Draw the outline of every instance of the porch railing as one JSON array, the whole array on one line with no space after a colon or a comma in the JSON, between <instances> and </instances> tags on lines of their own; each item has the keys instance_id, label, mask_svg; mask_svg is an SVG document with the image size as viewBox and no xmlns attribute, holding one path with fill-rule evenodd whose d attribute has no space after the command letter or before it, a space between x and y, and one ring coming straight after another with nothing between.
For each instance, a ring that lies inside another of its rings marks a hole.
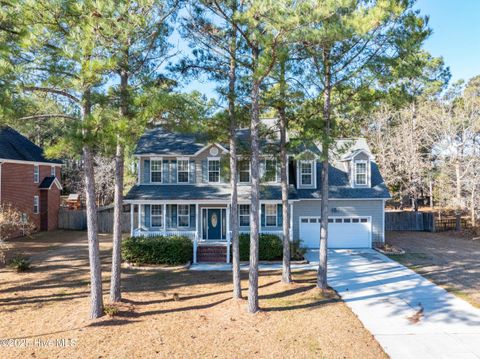
<instances>
[{"instance_id":1,"label":"porch railing","mask_svg":"<svg viewBox=\"0 0 480 359\"><path fill-rule=\"evenodd\" d=\"M176 236L183 236L187 237L193 241L195 239L197 231L191 231L171 230L161 231L163 230L156 231L152 231L148 230L135 229L134 232L134 236L141 237L139 236L146 237L165 236L169 237Z\"/></svg>"}]
</instances>

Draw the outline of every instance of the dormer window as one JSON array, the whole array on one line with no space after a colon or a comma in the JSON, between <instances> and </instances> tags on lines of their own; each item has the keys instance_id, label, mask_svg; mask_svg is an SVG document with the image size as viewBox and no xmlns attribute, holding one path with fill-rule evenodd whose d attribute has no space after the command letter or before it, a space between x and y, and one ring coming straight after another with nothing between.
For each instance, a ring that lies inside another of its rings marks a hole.
<instances>
[{"instance_id":1,"label":"dormer window","mask_svg":"<svg viewBox=\"0 0 480 359\"><path fill-rule=\"evenodd\" d=\"M300 184L303 186L309 186L313 185L313 161L307 161L304 160L300 161Z\"/></svg>"},{"instance_id":2,"label":"dormer window","mask_svg":"<svg viewBox=\"0 0 480 359\"><path fill-rule=\"evenodd\" d=\"M162 160L152 160L151 163L151 182L154 183L161 183L162 181Z\"/></svg>"},{"instance_id":3,"label":"dormer window","mask_svg":"<svg viewBox=\"0 0 480 359\"><path fill-rule=\"evenodd\" d=\"M40 174L39 170L39 166L38 165L34 165L34 183L39 183Z\"/></svg>"},{"instance_id":4,"label":"dormer window","mask_svg":"<svg viewBox=\"0 0 480 359\"><path fill-rule=\"evenodd\" d=\"M355 163L355 184L358 185L367 185L367 162L365 161L358 161L356 162Z\"/></svg>"},{"instance_id":5,"label":"dormer window","mask_svg":"<svg viewBox=\"0 0 480 359\"><path fill-rule=\"evenodd\" d=\"M250 164L248 160L240 160L238 163L239 178L239 182L242 183L249 183L250 181Z\"/></svg>"}]
</instances>

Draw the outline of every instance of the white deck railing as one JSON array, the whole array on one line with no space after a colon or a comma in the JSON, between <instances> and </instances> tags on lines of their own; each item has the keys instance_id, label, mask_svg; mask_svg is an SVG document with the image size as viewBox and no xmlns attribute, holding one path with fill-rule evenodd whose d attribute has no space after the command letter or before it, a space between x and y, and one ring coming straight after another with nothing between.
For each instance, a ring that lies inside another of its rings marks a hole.
<instances>
[{"instance_id":1,"label":"white deck railing","mask_svg":"<svg viewBox=\"0 0 480 359\"><path fill-rule=\"evenodd\" d=\"M185 236L192 240L193 241L194 240L196 235L196 231L171 230L161 231L163 230L155 231L138 229L134 229L134 236L139 237L146 237L165 236L169 237L174 236Z\"/></svg>"}]
</instances>

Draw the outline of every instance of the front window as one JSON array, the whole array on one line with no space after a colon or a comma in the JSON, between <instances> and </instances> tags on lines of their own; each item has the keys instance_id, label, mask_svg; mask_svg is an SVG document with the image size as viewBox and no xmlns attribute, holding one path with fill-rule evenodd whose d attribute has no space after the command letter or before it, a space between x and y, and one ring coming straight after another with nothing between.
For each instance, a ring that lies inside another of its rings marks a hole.
<instances>
[{"instance_id":1,"label":"front window","mask_svg":"<svg viewBox=\"0 0 480 359\"><path fill-rule=\"evenodd\" d=\"M56 171L55 166L52 166L51 169L51 176L56 176Z\"/></svg>"},{"instance_id":2,"label":"front window","mask_svg":"<svg viewBox=\"0 0 480 359\"><path fill-rule=\"evenodd\" d=\"M161 205L152 205L151 210L151 226L154 227L162 227L163 225L163 206Z\"/></svg>"},{"instance_id":3,"label":"front window","mask_svg":"<svg viewBox=\"0 0 480 359\"><path fill-rule=\"evenodd\" d=\"M34 214L38 214L39 212L39 196L34 196L34 201L33 210Z\"/></svg>"},{"instance_id":4,"label":"front window","mask_svg":"<svg viewBox=\"0 0 480 359\"><path fill-rule=\"evenodd\" d=\"M242 183L249 183L250 181L250 164L248 160L240 160L238 164L239 172L239 182Z\"/></svg>"},{"instance_id":5,"label":"front window","mask_svg":"<svg viewBox=\"0 0 480 359\"><path fill-rule=\"evenodd\" d=\"M39 167L38 165L34 165L34 183L39 183Z\"/></svg>"},{"instance_id":6,"label":"front window","mask_svg":"<svg viewBox=\"0 0 480 359\"><path fill-rule=\"evenodd\" d=\"M189 161L187 160L178 160L177 163L177 177L178 183L188 183L189 181Z\"/></svg>"},{"instance_id":7,"label":"front window","mask_svg":"<svg viewBox=\"0 0 480 359\"><path fill-rule=\"evenodd\" d=\"M313 161L300 161L300 171L301 185L312 185L313 183L313 173L312 169L313 165Z\"/></svg>"},{"instance_id":8,"label":"front window","mask_svg":"<svg viewBox=\"0 0 480 359\"><path fill-rule=\"evenodd\" d=\"M277 205L275 204L266 204L265 207L265 222L266 226L277 226Z\"/></svg>"},{"instance_id":9,"label":"front window","mask_svg":"<svg viewBox=\"0 0 480 359\"><path fill-rule=\"evenodd\" d=\"M177 215L178 219L178 227L189 227L190 225L189 221L190 221L189 209L189 205L178 205L178 211Z\"/></svg>"},{"instance_id":10,"label":"front window","mask_svg":"<svg viewBox=\"0 0 480 359\"><path fill-rule=\"evenodd\" d=\"M208 181L212 183L216 183L220 182L220 160L214 159L216 160L208 160Z\"/></svg>"},{"instance_id":11,"label":"front window","mask_svg":"<svg viewBox=\"0 0 480 359\"><path fill-rule=\"evenodd\" d=\"M276 182L277 180L277 164L275 159L269 159L265 160L265 169L264 178L263 178L265 182Z\"/></svg>"},{"instance_id":12,"label":"front window","mask_svg":"<svg viewBox=\"0 0 480 359\"><path fill-rule=\"evenodd\" d=\"M365 162L358 162L356 163L355 164L355 169L356 177L355 175L356 184L359 185L366 185L367 183L367 163Z\"/></svg>"},{"instance_id":13,"label":"front window","mask_svg":"<svg viewBox=\"0 0 480 359\"><path fill-rule=\"evenodd\" d=\"M158 182L162 182L162 160L152 160L151 163L151 182L156 183L154 182L160 183Z\"/></svg>"},{"instance_id":14,"label":"front window","mask_svg":"<svg viewBox=\"0 0 480 359\"><path fill-rule=\"evenodd\" d=\"M242 227L249 226L250 222L250 206L248 205L239 205L239 226L244 226Z\"/></svg>"}]
</instances>

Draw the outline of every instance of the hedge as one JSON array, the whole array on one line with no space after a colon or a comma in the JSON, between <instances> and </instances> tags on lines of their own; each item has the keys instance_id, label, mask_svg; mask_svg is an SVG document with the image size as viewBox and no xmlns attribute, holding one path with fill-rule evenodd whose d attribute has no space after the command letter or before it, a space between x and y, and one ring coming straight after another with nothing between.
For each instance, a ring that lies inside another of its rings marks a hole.
<instances>
[{"instance_id":1,"label":"hedge","mask_svg":"<svg viewBox=\"0 0 480 359\"><path fill-rule=\"evenodd\" d=\"M192 259L193 247L192 241L189 238L181 236L173 236L169 237L163 236L157 236L153 237L132 237L122 242L122 255L123 259L129 262L137 264L159 264L178 265L186 263Z\"/></svg>"},{"instance_id":2,"label":"hedge","mask_svg":"<svg viewBox=\"0 0 480 359\"><path fill-rule=\"evenodd\" d=\"M281 239L277 235L269 234L260 234L259 239L259 260L278 260L282 258L283 254L283 245ZM246 233L242 233L239 237L240 261L249 261L250 239L250 235Z\"/></svg>"}]
</instances>

